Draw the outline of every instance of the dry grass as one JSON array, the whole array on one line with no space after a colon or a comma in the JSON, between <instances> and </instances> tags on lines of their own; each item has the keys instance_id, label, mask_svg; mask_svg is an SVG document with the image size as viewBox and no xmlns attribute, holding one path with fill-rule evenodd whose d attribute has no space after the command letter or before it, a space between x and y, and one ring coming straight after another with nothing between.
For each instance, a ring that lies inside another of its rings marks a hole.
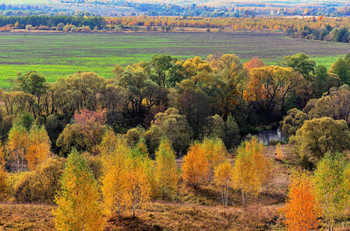
<instances>
[{"instance_id":1,"label":"dry grass","mask_svg":"<svg viewBox=\"0 0 350 231\"><path fill-rule=\"evenodd\" d=\"M189 204L156 202L152 204L142 211L138 211L138 215L136 219L126 218L120 224L116 218L109 221L106 226L106 230L113 230L117 229L128 230L276 230L279 225L275 223L280 220L277 210L280 206L270 206L266 207L256 206L252 206L245 210L241 208L231 207L225 208L221 206L216 206L214 207Z\"/></svg>"},{"instance_id":2,"label":"dry grass","mask_svg":"<svg viewBox=\"0 0 350 231\"><path fill-rule=\"evenodd\" d=\"M52 209L56 206L48 205L24 204L0 204L0 230L53 230L54 228L53 218L52 213Z\"/></svg>"},{"instance_id":3,"label":"dry grass","mask_svg":"<svg viewBox=\"0 0 350 231\"><path fill-rule=\"evenodd\" d=\"M175 202L157 201L150 203L147 207L142 210L138 210L134 219L129 216L123 218L121 222L115 217L110 218L105 225L105 230L152 230L213 230L217 231L226 230L238 230L242 231L251 230L283 230L282 218L278 210L284 206L288 186L290 170L287 165L280 161L275 160L271 183L264 188L258 198L248 198L248 209L243 209L241 205L241 196L239 192L234 190L230 190L229 206L225 208L221 204L219 190L213 184L203 185L198 189L189 188L182 184ZM4 203L0 205L0 230L54 230L52 211L56 206L48 205ZM345 219L338 222L337 227L333 230L342 231L350 230L350 223ZM272 159L274 158L274 146L269 146L266 151L268 156ZM181 160L178 160L178 164L181 165Z\"/></svg>"}]
</instances>

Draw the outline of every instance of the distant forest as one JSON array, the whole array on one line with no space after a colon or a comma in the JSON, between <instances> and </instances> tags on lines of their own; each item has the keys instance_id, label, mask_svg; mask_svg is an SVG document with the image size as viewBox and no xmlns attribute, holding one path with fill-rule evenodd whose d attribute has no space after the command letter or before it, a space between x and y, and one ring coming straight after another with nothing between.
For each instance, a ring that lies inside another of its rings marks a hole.
<instances>
[{"instance_id":1,"label":"distant forest","mask_svg":"<svg viewBox=\"0 0 350 231\"><path fill-rule=\"evenodd\" d=\"M68 32L96 32L100 31L105 32L142 31L155 32L159 30L165 32L172 31L176 28L203 28L210 32L210 29L216 28L218 32L231 31L263 31L284 32L290 37L306 39L349 43L350 39L349 24L350 26L350 19L345 17L339 18L332 18L323 16L302 18L291 18L275 17L273 22L270 17L248 18L241 19L220 17L219 18L201 17L156 17L142 16L120 17L106 17L66 16L0 16L0 32L6 32L17 29L36 30L52 30Z\"/></svg>"}]
</instances>

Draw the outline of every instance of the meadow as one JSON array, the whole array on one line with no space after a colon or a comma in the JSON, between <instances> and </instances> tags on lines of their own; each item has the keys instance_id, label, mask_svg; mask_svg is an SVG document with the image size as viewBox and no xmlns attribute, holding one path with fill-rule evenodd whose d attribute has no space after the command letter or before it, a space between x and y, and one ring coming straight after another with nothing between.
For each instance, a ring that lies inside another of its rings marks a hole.
<instances>
[{"instance_id":1,"label":"meadow","mask_svg":"<svg viewBox=\"0 0 350 231\"><path fill-rule=\"evenodd\" d=\"M11 79L15 78L17 72L26 72L34 70L47 77L48 82L53 82L59 77L65 77L79 71L92 71L107 78L114 77L111 71L116 64L125 66L140 61L149 61L154 54L168 54L178 58L185 59L196 55L206 58L209 54L222 53L233 53L237 55L244 61L248 61L251 57L258 56L267 64L277 64L286 56L300 52L304 52L315 60L318 64L322 64L328 67L339 58L350 52L350 45L348 44L294 39L285 37L283 34L277 33L240 32L232 33L112 33L76 34L54 33L13 32L9 33L0 33L0 88L7 88L11 87Z\"/></svg>"}]
</instances>

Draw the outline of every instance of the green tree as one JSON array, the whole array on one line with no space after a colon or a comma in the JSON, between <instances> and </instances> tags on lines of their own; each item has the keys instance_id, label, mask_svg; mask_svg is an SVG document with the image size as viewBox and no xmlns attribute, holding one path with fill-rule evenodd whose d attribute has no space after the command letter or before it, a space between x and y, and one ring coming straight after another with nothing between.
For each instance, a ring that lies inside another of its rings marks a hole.
<instances>
[{"instance_id":1,"label":"green tree","mask_svg":"<svg viewBox=\"0 0 350 231\"><path fill-rule=\"evenodd\" d=\"M317 99L310 100L303 110L311 118L315 118L328 117L332 118L336 120L345 120L348 124L350 121L350 103L349 99L350 95L350 89L348 85L344 85L336 89L332 89L329 94Z\"/></svg>"},{"instance_id":2,"label":"green tree","mask_svg":"<svg viewBox=\"0 0 350 231\"><path fill-rule=\"evenodd\" d=\"M27 93L29 93L36 96L38 101L37 102L40 107L40 100L42 95L46 92L47 88L46 77L42 76L35 71L31 71L23 75L19 73L16 80L18 87L18 89ZM39 112L40 114L40 109Z\"/></svg>"},{"instance_id":3,"label":"green tree","mask_svg":"<svg viewBox=\"0 0 350 231\"><path fill-rule=\"evenodd\" d=\"M285 136L289 137L295 134L298 129L301 128L304 122L305 121L309 119L308 115L301 111L295 108L293 109L292 109L287 112L287 116L285 116L282 122L282 132Z\"/></svg>"},{"instance_id":4,"label":"green tree","mask_svg":"<svg viewBox=\"0 0 350 231\"><path fill-rule=\"evenodd\" d=\"M326 91L328 91L330 83L329 82L329 78L328 71L326 67L322 65L318 65L315 71L315 84L314 91L317 98L321 97Z\"/></svg>"},{"instance_id":5,"label":"green tree","mask_svg":"<svg viewBox=\"0 0 350 231\"><path fill-rule=\"evenodd\" d=\"M151 130L156 129L153 127L159 127L160 137L165 136L169 139L174 149L178 153L184 153L189 145L191 138L192 132L186 119L183 115L180 115L178 110L174 108L169 108L163 113L159 113L155 116L155 120L150 129Z\"/></svg>"},{"instance_id":6,"label":"green tree","mask_svg":"<svg viewBox=\"0 0 350 231\"><path fill-rule=\"evenodd\" d=\"M213 116L209 116L207 119L207 124L204 129L205 131L205 136L211 138L218 138L222 139L224 138L225 126L224 120L218 115L217 114Z\"/></svg>"},{"instance_id":7,"label":"green tree","mask_svg":"<svg viewBox=\"0 0 350 231\"><path fill-rule=\"evenodd\" d=\"M310 80L311 76L314 74L316 67L316 63L313 61L309 60L309 57L304 53L297 53L297 54L290 56L286 56L284 59L283 66L290 67L295 71L298 72L303 75L306 79Z\"/></svg>"},{"instance_id":8,"label":"green tree","mask_svg":"<svg viewBox=\"0 0 350 231\"><path fill-rule=\"evenodd\" d=\"M58 207L53 213L55 217L55 227L59 230L103 230L104 221L102 209L99 202L100 197L97 185L92 172L87 163L86 159L81 156L76 150L73 150L68 157L66 166L61 180L62 188L56 199Z\"/></svg>"},{"instance_id":9,"label":"green tree","mask_svg":"<svg viewBox=\"0 0 350 231\"><path fill-rule=\"evenodd\" d=\"M239 144L240 138L240 129L234 117L230 114L229 114L225 122L224 139L223 139L227 149L230 149Z\"/></svg>"},{"instance_id":10,"label":"green tree","mask_svg":"<svg viewBox=\"0 0 350 231\"><path fill-rule=\"evenodd\" d=\"M173 62L173 60L170 55L154 55L151 60L150 63L151 70L155 73L152 73L150 78L160 86L165 86L166 84L167 74L168 70L173 66L172 60Z\"/></svg>"},{"instance_id":11,"label":"green tree","mask_svg":"<svg viewBox=\"0 0 350 231\"><path fill-rule=\"evenodd\" d=\"M344 174L345 166L345 162L342 154L337 153L333 154L328 153L318 164L315 172L314 185L315 185L316 197L322 209L323 216L329 228L329 230L333 230L335 224L335 220L339 218L344 214L344 210L346 207L349 191L346 182L348 177Z\"/></svg>"},{"instance_id":12,"label":"green tree","mask_svg":"<svg viewBox=\"0 0 350 231\"><path fill-rule=\"evenodd\" d=\"M344 60L345 59L340 58L333 64L332 64L330 69L329 72L337 75L344 83L349 84L349 72L350 70L348 66Z\"/></svg>"},{"instance_id":13,"label":"green tree","mask_svg":"<svg viewBox=\"0 0 350 231\"><path fill-rule=\"evenodd\" d=\"M329 152L333 153L340 152L350 147L350 132L347 123L343 120L334 120L328 117L319 118L310 120L304 122L303 126L296 132L296 135L290 138L290 142L293 146L294 153L297 155L298 160L300 164L307 168L313 168L313 164L322 158L323 158L326 153Z\"/></svg>"}]
</instances>

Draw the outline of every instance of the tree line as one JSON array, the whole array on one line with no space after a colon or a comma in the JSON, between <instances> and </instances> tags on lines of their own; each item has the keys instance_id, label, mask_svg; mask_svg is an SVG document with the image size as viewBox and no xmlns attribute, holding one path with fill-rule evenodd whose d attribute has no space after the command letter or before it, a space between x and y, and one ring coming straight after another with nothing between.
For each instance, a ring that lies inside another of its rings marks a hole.
<instances>
[{"instance_id":1,"label":"tree line","mask_svg":"<svg viewBox=\"0 0 350 231\"><path fill-rule=\"evenodd\" d=\"M233 54L220 55L222 54L210 55L205 61L198 57L182 60L166 55L156 55L148 62L141 62L125 67L117 66L112 70L116 78L106 79L94 73L77 73L66 78L61 78L53 83L47 83L45 77L34 71L23 74L19 73L12 91L1 91L1 139L5 143L14 124L21 124L29 131L34 120L46 128L54 152L64 156L74 147L81 151L92 151L95 145L99 143L106 127L110 127L115 131L126 135L132 144L142 137L146 139L149 150L153 154L162 136L167 136L178 154L184 154L192 140L200 140L206 137L218 137L223 140L228 149L234 148L242 135L277 126L291 108L315 111L310 106L314 100L349 82L350 57L341 58L328 70L323 66L318 66L303 53L285 57L280 66L267 66L257 57L244 64ZM344 119L343 115L333 118Z\"/></svg>"},{"instance_id":2,"label":"tree line","mask_svg":"<svg viewBox=\"0 0 350 231\"><path fill-rule=\"evenodd\" d=\"M98 17L56 16L0 16L0 31L11 31L11 29L25 29L30 30L34 29L45 30L54 30L68 32L93 32L101 31L118 32L130 30L137 31L141 29L145 31L157 31L161 28L164 31L170 31L174 28L205 28L209 33L211 28L216 28L219 32L228 31L265 31L285 32L288 36L313 40L318 40L349 43L349 30L348 26L350 22L347 17L337 18L325 17L321 15L317 17L297 18L290 18L276 17L272 22L270 17L249 18L215 17L173 17L161 16L157 17L145 16L113 17Z\"/></svg>"},{"instance_id":3,"label":"tree line","mask_svg":"<svg viewBox=\"0 0 350 231\"><path fill-rule=\"evenodd\" d=\"M104 27L105 23L105 19L102 17L87 17L65 16L55 16L35 15L30 16L0 16L0 27L10 26L8 25L15 26L19 29L25 29L28 24L35 27L45 26L50 27L54 27L61 23L65 25L70 24L68 25L73 25L77 27L88 26L92 29L96 27L100 28Z\"/></svg>"}]
</instances>

